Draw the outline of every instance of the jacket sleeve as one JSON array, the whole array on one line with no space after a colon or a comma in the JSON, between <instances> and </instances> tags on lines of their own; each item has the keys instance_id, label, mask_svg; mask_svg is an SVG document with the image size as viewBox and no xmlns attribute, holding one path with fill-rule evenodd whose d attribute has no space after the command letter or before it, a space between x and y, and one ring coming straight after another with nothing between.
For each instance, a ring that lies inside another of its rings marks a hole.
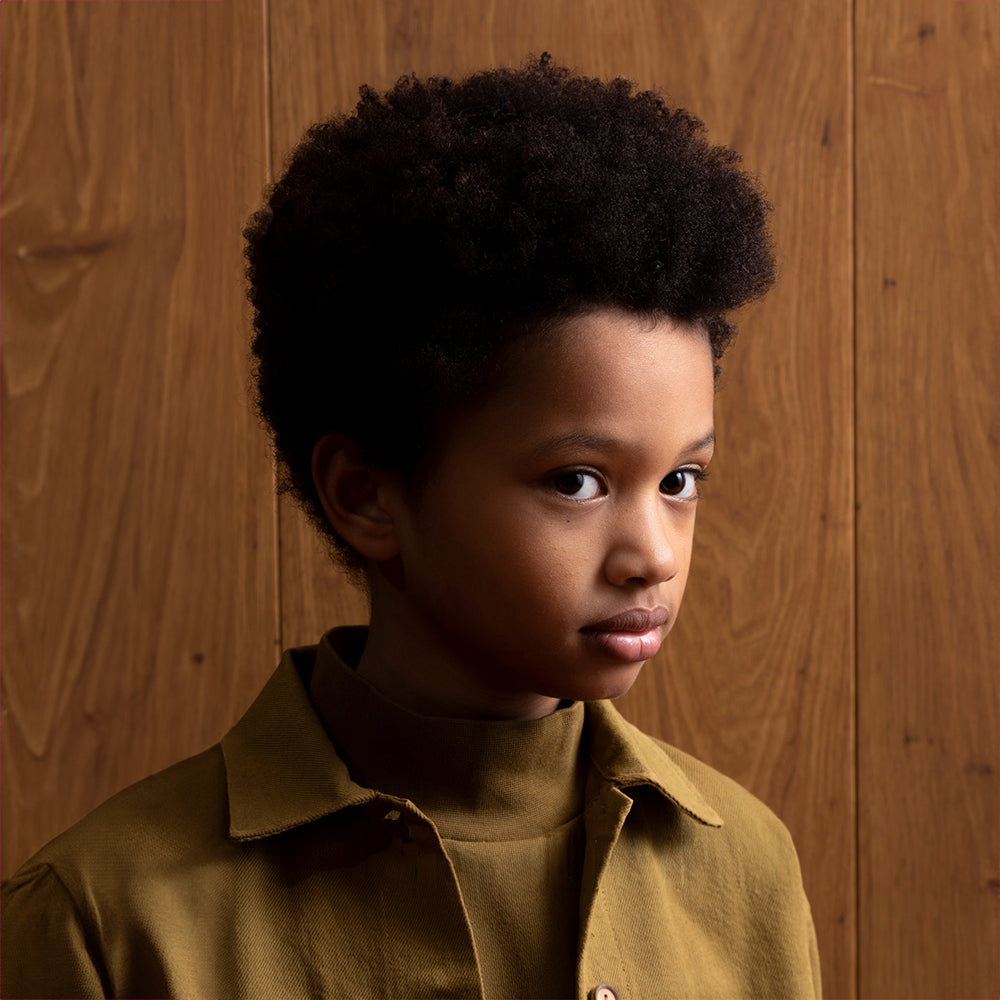
<instances>
[{"instance_id":1,"label":"jacket sleeve","mask_svg":"<svg viewBox=\"0 0 1000 1000\"><path fill-rule=\"evenodd\" d=\"M42 998L105 998L107 992L88 942L88 935L73 897L49 864L38 864L23 868L2 885L2 954L0 958L0 996L9 1000Z\"/></svg>"}]
</instances>

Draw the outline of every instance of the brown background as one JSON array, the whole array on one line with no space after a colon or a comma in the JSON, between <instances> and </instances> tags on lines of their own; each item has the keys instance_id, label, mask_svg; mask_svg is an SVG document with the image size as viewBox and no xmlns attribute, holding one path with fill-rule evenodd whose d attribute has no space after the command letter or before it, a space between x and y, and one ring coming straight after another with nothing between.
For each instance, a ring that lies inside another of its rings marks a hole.
<instances>
[{"instance_id":1,"label":"brown background","mask_svg":"<svg viewBox=\"0 0 1000 1000\"><path fill-rule=\"evenodd\" d=\"M268 448L247 406L248 307L243 304L240 227L293 143L312 120L353 107L360 82L385 87L405 72L454 74L544 51L592 76L625 75L702 115L714 139L739 148L774 200L783 279L767 300L744 313L718 402L720 448L700 521L693 578L676 632L620 705L630 718L743 782L785 819L797 844L818 930L827 997L997 997L997 329L997 4L972 0L258 0L173 3L4 2L0 11L3 69L3 870L8 874L45 841L123 785L213 743L246 707L286 646L314 641L326 627L364 619L363 602L334 574L298 512L276 499Z\"/></svg>"}]
</instances>

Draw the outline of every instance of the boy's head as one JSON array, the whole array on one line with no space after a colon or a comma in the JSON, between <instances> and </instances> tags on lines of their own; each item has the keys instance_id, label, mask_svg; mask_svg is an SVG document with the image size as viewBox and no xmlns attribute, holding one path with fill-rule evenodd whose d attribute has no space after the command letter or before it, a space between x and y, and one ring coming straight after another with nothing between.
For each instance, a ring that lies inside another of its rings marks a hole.
<instances>
[{"instance_id":1,"label":"boy's head","mask_svg":"<svg viewBox=\"0 0 1000 1000\"><path fill-rule=\"evenodd\" d=\"M331 435L318 446L317 479L326 511L341 535L371 562L372 621L362 670L391 700L424 714L492 718L538 718L552 711L560 699L588 701L616 697L628 689L676 620L690 565L699 486L713 453L714 372L710 341L702 327L601 306L512 343L488 392L444 422L419 483L365 465L341 436Z\"/></svg>"},{"instance_id":2,"label":"boy's head","mask_svg":"<svg viewBox=\"0 0 1000 1000\"><path fill-rule=\"evenodd\" d=\"M285 173L245 230L256 332L258 407L272 430L284 480L314 522L334 543L344 565L358 569L368 562L332 525L313 477L316 446L328 434L352 441L363 462L416 481L453 422L511 376L511 367L559 338L554 333L566 318L625 312L654 326L665 321L702 332L715 365L734 333L725 313L768 290L774 273L764 198L755 183L738 168L738 154L707 143L701 123L684 110L671 110L652 92L634 94L627 80L604 82L574 75L542 56L521 70L497 69L464 80L403 78L384 96L364 87L356 113L313 126L295 150ZM519 343L534 343L533 353L518 352Z\"/></svg>"}]
</instances>

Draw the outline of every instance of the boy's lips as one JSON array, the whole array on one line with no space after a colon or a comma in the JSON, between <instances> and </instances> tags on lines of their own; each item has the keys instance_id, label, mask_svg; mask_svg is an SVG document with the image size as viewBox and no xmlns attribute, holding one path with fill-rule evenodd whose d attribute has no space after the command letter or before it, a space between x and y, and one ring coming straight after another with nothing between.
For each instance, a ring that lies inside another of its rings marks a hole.
<instances>
[{"instance_id":1,"label":"boy's lips","mask_svg":"<svg viewBox=\"0 0 1000 1000\"><path fill-rule=\"evenodd\" d=\"M665 607L656 607L651 609L639 608L634 608L599 622L584 627L581 631L586 632L626 632L641 633L664 625L669 619L669 613Z\"/></svg>"},{"instance_id":2,"label":"boy's lips","mask_svg":"<svg viewBox=\"0 0 1000 1000\"><path fill-rule=\"evenodd\" d=\"M670 619L670 613L663 606L650 609L635 608L580 629L581 633L604 650L623 662L632 663L644 661L656 654L662 642L663 636L661 629Z\"/></svg>"}]
</instances>

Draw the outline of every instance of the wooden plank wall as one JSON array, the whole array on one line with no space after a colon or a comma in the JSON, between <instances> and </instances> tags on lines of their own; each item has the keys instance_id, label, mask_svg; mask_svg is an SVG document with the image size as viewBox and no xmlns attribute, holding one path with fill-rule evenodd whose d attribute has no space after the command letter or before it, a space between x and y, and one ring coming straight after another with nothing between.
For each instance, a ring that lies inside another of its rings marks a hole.
<instances>
[{"instance_id":1,"label":"wooden plank wall","mask_svg":"<svg viewBox=\"0 0 1000 1000\"><path fill-rule=\"evenodd\" d=\"M457 73L546 50L590 75L626 75L702 115L713 138L739 148L774 200L783 279L767 300L745 312L717 406L720 441L684 610L666 648L620 705L630 718L738 779L781 814L796 840L819 934L827 997L997 996L996 616L997 10L994 3L941 0L543 0L222 0L216 3L95 4L6 0L0 9L3 188L3 655L3 872L117 788L213 741L239 715L273 667L278 647L311 642L330 625L364 620L364 602L336 576L298 511L276 497L265 443L248 410L245 377L248 308L242 305L239 227L308 123L352 107L361 81L385 87L406 71Z\"/></svg>"},{"instance_id":2,"label":"wooden plank wall","mask_svg":"<svg viewBox=\"0 0 1000 1000\"><path fill-rule=\"evenodd\" d=\"M2 8L3 236L3 852L5 873L62 828L122 786L212 743L273 669L276 641L275 502L268 450L246 403L247 346L239 220L257 203L265 175L263 29L258 3L22 3Z\"/></svg>"},{"instance_id":3,"label":"wooden plank wall","mask_svg":"<svg viewBox=\"0 0 1000 1000\"><path fill-rule=\"evenodd\" d=\"M996 997L997 991L997 447L998 304L997 299L997 87L998 9L997 4L916 2L902 7L877 0L858 0L856 30L856 310L857 446L860 985L862 996ZM970 941L985 942L973 960Z\"/></svg>"}]
</instances>

